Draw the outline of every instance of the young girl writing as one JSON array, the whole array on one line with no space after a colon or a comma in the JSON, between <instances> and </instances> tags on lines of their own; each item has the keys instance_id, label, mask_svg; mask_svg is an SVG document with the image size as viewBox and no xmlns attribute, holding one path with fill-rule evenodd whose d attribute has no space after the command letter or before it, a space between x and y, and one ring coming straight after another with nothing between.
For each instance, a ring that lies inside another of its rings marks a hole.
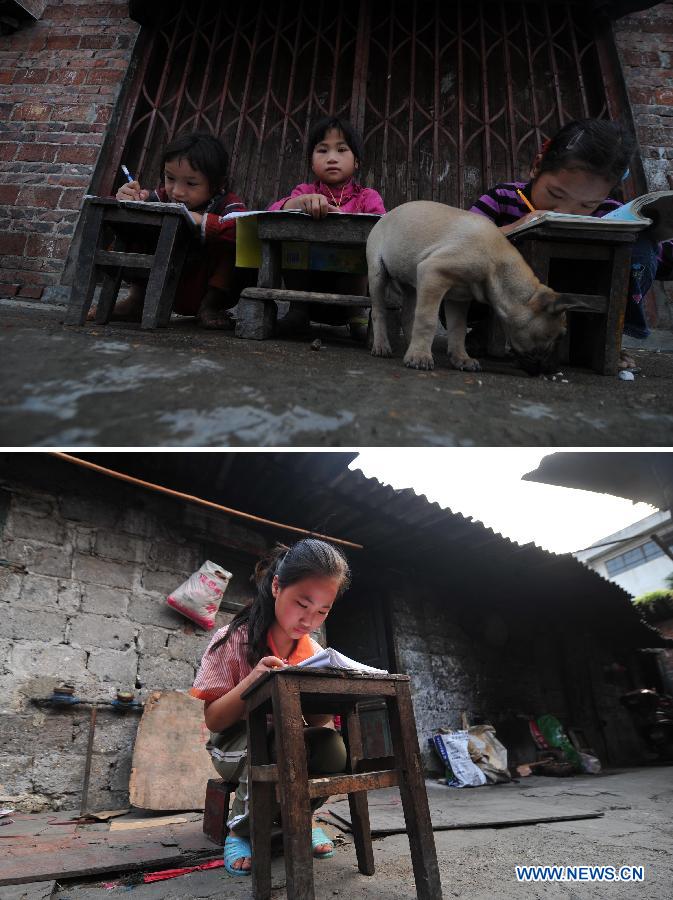
<instances>
[{"instance_id":1,"label":"young girl writing","mask_svg":"<svg viewBox=\"0 0 673 900\"><path fill-rule=\"evenodd\" d=\"M228 824L230 830L224 845L225 868L233 875L249 875L251 866L247 777L247 746L244 702L240 697L254 681L274 668L297 664L322 649L309 635L323 624L336 599L348 586L350 574L346 560L336 548L326 542L308 538L300 541L289 548L279 547L256 567L254 577L258 592L251 604L235 615L230 624L216 632L203 657L191 693L205 701L205 722L211 733L207 746L216 770L227 781L238 782ZM309 773L316 775L343 771L346 763L345 745L330 716L311 716L304 731ZM333 844L321 828L313 827L311 838L315 857L322 858L333 855ZM269 736L270 754L274 758L273 731ZM313 801L315 809L323 801Z\"/></svg>"},{"instance_id":2,"label":"young girl writing","mask_svg":"<svg viewBox=\"0 0 673 900\"><path fill-rule=\"evenodd\" d=\"M628 165L635 146L633 138L616 123L594 118L569 122L550 140L545 143L534 161L529 182L513 182L497 184L478 199L470 211L489 217L506 234L516 225L528 220L538 211L545 210L601 217L623 204L607 195L628 176ZM644 311L643 299L655 278L670 278L673 274L673 243L655 245L643 234L633 245L630 280L624 330L630 336L643 339L650 334ZM634 361L622 350L622 368L635 367Z\"/></svg>"},{"instance_id":3,"label":"young girl writing","mask_svg":"<svg viewBox=\"0 0 673 900\"><path fill-rule=\"evenodd\" d=\"M196 132L179 136L166 146L161 161L162 183L155 191L144 190L136 179L124 184L116 194L117 200L184 203L198 229L198 237L186 261L175 295L174 311L183 315L195 315L200 325L206 328L232 328L234 323L226 310L238 302L234 286L235 240L235 226L232 221L222 221L221 217L231 212L244 210L245 206L238 196L228 191L228 154L221 141L211 134ZM132 282L128 295L117 303L113 314L115 319L140 321L146 282Z\"/></svg>"},{"instance_id":4,"label":"young girl writing","mask_svg":"<svg viewBox=\"0 0 673 900\"><path fill-rule=\"evenodd\" d=\"M309 163L316 179L311 183L303 183L296 186L289 195L269 205L270 210L299 209L309 214L315 219L324 219L329 213L372 213L383 215L386 211L381 196L372 188L363 188L357 181L357 175L362 166L364 158L364 145L361 137L348 121L334 117L324 117L315 123L310 132L307 150ZM368 318L363 308L347 311L340 308L297 303L291 305L288 313L279 325L283 331L305 330L311 320L334 324L348 324L353 337L365 339ZM366 276L313 272L305 273L285 273L286 286L296 289L361 295L366 292Z\"/></svg>"}]
</instances>

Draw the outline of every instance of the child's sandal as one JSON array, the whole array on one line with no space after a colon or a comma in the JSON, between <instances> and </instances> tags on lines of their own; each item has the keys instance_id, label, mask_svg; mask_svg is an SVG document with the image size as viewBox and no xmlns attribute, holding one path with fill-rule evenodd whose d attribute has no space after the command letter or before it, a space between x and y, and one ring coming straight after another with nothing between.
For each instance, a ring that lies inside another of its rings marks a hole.
<instances>
[{"instance_id":1,"label":"child's sandal","mask_svg":"<svg viewBox=\"0 0 673 900\"><path fill-rule=\"evenodd\" d=\"M252 869L234 868L233 863L240 859L252 856L250 843L247 839L230 835L226 837L224 845L224 865L227 872L235 876L249 876Z\"/></svg>"},{"instance_id":2,"label":"child's sandal","mask_svg":"<svg viewBox=\"0 0 673 900\"><path fill-rule=\"evenodd\" d=\"M312 845L314 858L323 859L333 857L334 853L334 844L321 827L316 827L312 829ZM326 852L316 852L316 847L323 845L329 845L331 849Z\"/></svg>"}]
</instances>

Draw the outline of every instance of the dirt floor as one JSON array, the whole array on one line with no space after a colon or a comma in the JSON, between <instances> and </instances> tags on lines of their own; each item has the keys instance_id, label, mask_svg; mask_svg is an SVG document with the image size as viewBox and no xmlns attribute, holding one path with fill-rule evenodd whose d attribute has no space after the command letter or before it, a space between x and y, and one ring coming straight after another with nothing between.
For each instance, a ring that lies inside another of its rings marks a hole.
<instances>
[{"instance_id":1,"label":"dirt floor","mask_svg":"<svg viewBox=\"0 0 673 900\"><path fill-rule=\"evenodd\" d=\"M446 817L462 821L466 807L472 807L472 816L488 819L490 806L508 801L514 816L531 805L544 807L550 816L573 809L587 813L603 812L600 818L501 828L476 827L434 831L444 898L464 898L468 900L515 900L519 898L647 898L651 900L670 900L673 881L673 769L669 766L607 772L597 776L579 776L563 779L532 776L514 784L459 791L428 782L431 808L443 806ZM146 885L130 875L54 881L0 887L0 900L100 900L122 896L140 900L216 900L252 897L250 878L232 878L218 868ZM324 827L338 839L335 856L314 864L316 898L408 900L416 896L406 834L374 839L376 874L371 878L358 873L351 836L329 826ZM644 882L523 883L516 880L515 865L602 866L644 866ZM194 816L190 825L172 826L172 832L148 829L147 841L165 845L167 854L176 846L199 848L200 821ZM273 900L286 898L283 856L278 854L272 861ZM80 846L106 841L105 826L83 826L78 830ZM40 842L35 838L35 853L40 855ZM22 846L30 846L30 839L25 835ZM219 857L212 843L210 856ZM183 836L176 836L178 827L185 829ZM8 842L0 841L0 854Z\"/></svg>"},{"instance_id":2,"label":"dirt floor","mask_svg":"<svg viewBox=\"0 0 673 900\"><path fill-rule=\"evenodd\" d=\"M443 446L667 446L673 443L673 347L632 351L642 371L631 382L598 375L586 369L567 368L556 380L529 377L508 361L485 361L482 374L462 373L449 368L440 339L435 342L436 370L426 373L405 369L400 358L374 359L342 329L316 328L308 339L242 341L227 333L203 332L188 319L174 319L168 329L143 333L138 326L120 323L103 326L65 327L62 307L0 299L0 444L7 446L385 446L414 445ZM311 349L314 338L321 338L321 350Z\"/></svg>"}]
</instances>

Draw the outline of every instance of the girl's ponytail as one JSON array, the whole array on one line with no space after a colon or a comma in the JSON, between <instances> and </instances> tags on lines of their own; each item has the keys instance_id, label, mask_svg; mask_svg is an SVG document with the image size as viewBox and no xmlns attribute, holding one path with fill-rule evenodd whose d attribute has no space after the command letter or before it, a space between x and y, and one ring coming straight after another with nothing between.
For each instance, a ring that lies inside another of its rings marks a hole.
<instances>
[{"instance_id":1,"label":"girl's ponytail","mask_svg":"<svg viewBox=\"0 0 673 900\"><path fill-rule=\"evenodd\" d=\"M350 571L346 559L336 547L322 540L306 538L289 547L279 544L256 564L251 580L256 586L257 593L252 602L234 616L225 635L210 647L210 653L225 644L233 632L247 625L247 658L252 667L263 657L268 654L267 633L275 618L275 601L272 590L273 579L277 576L279 585L283 588L309 577L326 577L339 579L339 595L345 591L350 581Z\"/></svg>"}]
</instances>

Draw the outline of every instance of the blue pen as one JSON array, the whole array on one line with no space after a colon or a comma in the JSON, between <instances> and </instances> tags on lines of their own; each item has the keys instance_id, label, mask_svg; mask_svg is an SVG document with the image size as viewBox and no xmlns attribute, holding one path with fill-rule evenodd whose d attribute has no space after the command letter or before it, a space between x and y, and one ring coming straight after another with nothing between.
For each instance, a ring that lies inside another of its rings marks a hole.
<instances>
[{"instance_id":1,"label":"blue pen","mask_svg":"<svg viewBox=\"0 0 673 900\"><path fill-rule=\"evenodd\" d=\"M135 179L131 174L128 169L124 164L122 164L121 169L126 178L129 183L130 183L136 180Z\"/></svg>"}]
</instances>

